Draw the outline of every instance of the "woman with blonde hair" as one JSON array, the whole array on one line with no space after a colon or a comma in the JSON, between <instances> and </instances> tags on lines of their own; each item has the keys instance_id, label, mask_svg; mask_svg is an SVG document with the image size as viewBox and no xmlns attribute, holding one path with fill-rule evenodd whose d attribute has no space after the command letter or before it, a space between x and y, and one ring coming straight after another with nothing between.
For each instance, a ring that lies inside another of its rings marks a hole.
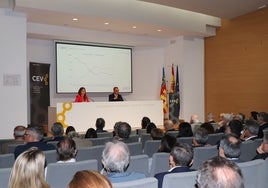
<instances>
[{"instance_id":1,"label":"woman with blonde hair","mask_svg":"<svg viewBox=\"0 0 268 188\"><path fill-rule=\"evenodd\" d=\"M93 171L84 170L76 172L76 173L71 181L68 186L68 188L112 188L112 185L108 178L98 172L94 171Z\"/></svg>"},{"instance_id":2,"label":"woman with blonde hair","mask_svg":"<svg viewBox=\"0 0 268 188\"><path fill-rule=\"evenodd\" d=\"M15 161L15 162L11 171L11 174L9 180L9 188L50 188L50 187L46 182L44 178L45 170L45 156L43 152L37 148L33 147L29 149L20 154Z\"/></svg>"}]
</instances>

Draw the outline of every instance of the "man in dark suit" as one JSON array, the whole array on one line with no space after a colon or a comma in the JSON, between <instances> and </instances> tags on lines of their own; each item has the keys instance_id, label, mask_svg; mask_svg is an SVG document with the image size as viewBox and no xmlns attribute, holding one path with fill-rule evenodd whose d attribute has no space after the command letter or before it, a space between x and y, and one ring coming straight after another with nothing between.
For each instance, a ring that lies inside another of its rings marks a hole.
<instances>
[{"instance_id":1,"label":"man in dark suit","mask_svg":"<svg viewBox=\"0 0 268 188\"><path fill-rule=\"evenodd\" d=\"M114 87L113 89L113 93L109 95L109 101L124 101L122 97L119 93L119 88L118 87Z\"/></svg>"},{"instance_id":2,"label":"man in dark suit","mask_svg":"<svg viewBox=\"0 0 268 188\"><path fill-rule=\"evenodd\" d=\"M259 129L258 137L261 138L263 138L263 130L267 128L268 128L268 114L265 112L259 112L257 116L257 120L260 126Z\"/></svg>"},{"instance_id":3,"label":"man in dark suit","mask_svg":"<svg viewBox=\"0 0 268 188\"><path fill-rule=\"evenodd\" d=\"M43 151L50 150L54 150L56 149L53 145L42 142L43 136L43 134L42 127L38 126L31 126L26 129L24 137L24 142L25 140L26 144L17 146L15 149L14 153L15 159L23 152L28 149L32 147L36 147L41 150Z\"/></svg>"},{"instance_id":4,"label":"man in dark suit","mask_svg":"<svg viewBox=\"0 0 268 188\"><path fill-rule=\"evenodd\" d=\"M241 135L240 138L242 141L253 140L258 139L259 125L257 122L258 121L252 120L247 120L245 123L244 130L243 130Z\"/></svg>"},{"instance_id":5,"label":"man in dark suit","mask_svg":"<svg viewBox=\"0 0 268 188\"><path fill-rule=\"evenodd\" d=\"M156 174L155 177L156 178L158 179L158 188L162 188L163 180L165 175L168 174L174 173L187 172L192 171L189 166L192 164L193 156L193 151L192 147L187 144L181 143L172 148L169 159L170 169L168 172L164 172Z\"/></svg>"}]
</instances>

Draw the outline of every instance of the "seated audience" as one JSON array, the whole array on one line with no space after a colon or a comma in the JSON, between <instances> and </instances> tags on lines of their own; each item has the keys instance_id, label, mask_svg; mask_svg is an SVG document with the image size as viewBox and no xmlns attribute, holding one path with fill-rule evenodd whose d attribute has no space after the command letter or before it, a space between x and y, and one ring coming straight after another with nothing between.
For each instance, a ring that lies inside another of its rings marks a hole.
<instances>
[{"instance_id":1,"label":"seated audience","mask_svg":"<svg viewBox=\"0 0 268 188\"><path fill-rule=\"evenodd\" d=\"M45 178L45 156L42 151L35 147L33 147L28 149L19 155L16 160L11 171L10 177L9 180L9 188L50 188L50 186L46 183Z\"/></svg>"},{"instance_id":2,"label":"seated audience","mask_svg":"<svg viewBox=\"0 0 268 188\"><path fill-rule=\"evenodd\" d=\"M220 141L219 152L219 156L220 156L229 160L231 160L235 162L241 162L239 158L241 154L241 148L240 150L241 145L241 141L240 140L236 135L232 134L225 134Z\"/></svg>"},{"instance_id":3,"label":"seated audience","mask_svg":"<svg viewBox=\"0 0 268 188\"><path fill-rule=\"evenodd\" d=\"M199 126L202 128L206 129L209 135L210 134L214 134L215 132L214 128L211 123L207 122L203 123Z\"/></svg>"},{"instance_id":4,"label":"seated audience","mask_svg":"<svg viewBox=\"0 0 268 188\"><path fill-rule=\"evenodd\" d=\"M193 149L188 144L182 143L183 144L178 144L171 149L169 160L170 169L168 172L164 172L156 174L155 177L156 178L158 179L158 188L161 188L162 186L163 180L165 175L168 174L174 173L187 172L191 171L190 168L191 163L192 165L193 155Z\"/></svg>"},{"instance_id":5,"label":"seated audience","mask_svg":"<svg viewBox=\"0 0 268 188\"><path fill-rule=\"evenodd\" d=\"M50 138L45 140L45 142L54 141L59 141L63 139L64 130L63 126L60 122L56 122L52 125L51 130L52 137Z\"/></svg>"},{"instance_id":6,"label":"seated audience","mask_svg":"<svg viewBox=\"0 0 268 188\"><path fill-rule=\"evenodd\" d=\"M163 152L170 153L172 148L176 145L177 141L178 140L174 137L170 135L164 135L161 140L160 146L159 147L158 152Z\"/></svg>"},{"instance_id":7,"label":"seated audience","mask_svg":"<svg viewBox=\"0 0 268 188\"><path fill-rule=\"evenodd\" d=\"M226 129L226 128L229 124L230 121L233 120L234 115L230 113L224 113L222 114L221 115L221 122L218 123L218 128L214 131L217 133L221 133L219 132L225 133Z\"/></svg>"},{"instance_id":8,"label":"seated audience","mask_svg":"<svg viewBox=\"0 0 268 188\"><path fill-rule=\"evenodd\" d=\"M152 139L155 140L161 140L164 135L164 133L162 129L158 128L154 128L154 130L153 128L150 134Z\"/></svg>"},{"instance_id":9,"label":"seated audience","mask_svg":"<svg viewBox=\"0 0 268 188\"><path fill-rule=\"evenodd\" d=\"M170 131L175 131L174 126L172 120L165 120L164 123L164 128L165 132Z\"/></svg>"},{"instance_id":10,"label":"seated audience","mask_svg":"<svg viewBox=\"0 0 268 188\"><path fill-rule=\"evenodd\" d=\"M211 145L207 144L208 138L208 134L206 130L206 129L199 127L201 128L196 129L196 132L194 133L192 145L194 147L202 147L209 146Z\"/></svg>"},{"instance_id":11,"label":"seated audience","mask_svg":"<svg viewBox=\"0 0 268 188\"><path fill-rule=\"evenodd\" d=\"M67 134L72 131L76 131L74 127L72 126L68 126L65 131L65 135L69 135Z\"/></svg>"},{"instance_id":12,"label":"seated audience","mask_svg":"<svg viewBox=\"0 0 268 188\"><path fill-rule=\"evenodd\" d=\"M218 156L210 159L204 162L197 172L196 183L196 187L199 188L244 188L244 185L242 173L240 168L233 161L227 160L224 158Z\"/></svg>"},{"instance_id":13,"label":"seated audience","mask_svg":"<svg viewBox=\"0 0 268 188\"><path fill-rule=\"evenodd\" d=\"M263 138L263 130L267 128L268 128L268 114L265 112L259 112L257 116L257 120L259 124L259 129L258 136L259 138Z\"/></svg>"},{"instance_id":14,"label":"seated audience","mask_svg":"<svg viewBox=\"0 0 268 188\"><path fill-rule=\"evenodd\" d=\"M126 122L119 122L116 127L115 130L116 135L115 135L114 139L117 140L127 142L131 133L131 126Z\"/></svg>"},{"instance_id":15,"label":"seated audience","mask_svg":"<svg viewBox=\"0 0 268 188\"><path fill-rule=\"evenodd\" d=\"M194 133L196 129L199 128L202 123L199 119L198 115L195 114L191 116L190 121L190 123L193 131Z\"/></svg>"},{"instance_id":16,"label":"seated audience","mask_svg":"<svg viewBox=\"0 0 268 188\"><path fill-rule=\"evenodd\" d=\"M65 137L60 141L58 142L57 147L57 157L58 163L65 163L72 162L76 162L76 160L75 158L77 154L77 150L75 141L71 138L69 137Z\"/></svg>"},{"instance_id":17,"label":"seated audience","mask_svg":"<svg viewBox=\"0 0 268 188\"><path fill-rule=\"evenodd\" d=\"M14 140L9 141L3 144L2 147L2 154L8 153L8 146L14 144L24 144L24 136L26 129L26 127L21 125L19 125L15 127L13 131L13 134Z\"/></svg>"},{"instance_id":18,"label":"seated audience","mask_svg":"<svg viewBox=\"0 0 268 188\"><path fill-rule=\"evenodd\" d=\"M229 134L231 133L235 135L240 138L242 130L243 130L243 123L242 125L241 121L237 120L231 120L226 128L225 133Z\"/></svg>"},{"instance_id":19,"label":"seated audience","mask_svg":"<svg viewBox=\"0 0 268 188\"><path fill-rule=\"evenodd\" d=\"M102 156L102 161L104 169L102 171L103 175L104 173L112 183L129 181L143 178L147 177L144 174L135 172L126 172L130 162L130 153L128 147L124 142L119 141L115 141L113 142L107 142L103 151Z\"/></svg>"},{"instance_id":20,"label":"seated audience","mask_svg":"<svg viewBox=\"0 0 268 188\"><path fill-rule=\"evenodd\" d=\"M207 115L207 119L206 123L216 123L214 119L214 114L213 116L212 112L209 112Z\"/></svg>"},{"instance_id":21,"label":"seated audience","mask_svg":"<svg viewBox=\"0 0 268 188\"><path fill-rule=\"evenodd\" d=\"M243 129L241 136L240 137L240 138L242 141L253 140L257 139L258 137L259 127L259 123L258 125L257 121L253 120L249 120L245 121L244 131Z\"/></svg>"},{"instance_id":22,"label":"seated audience","mask_svg":"<svg viewBox=\"0 0 268 188\"><path fill-rule=\"evenodd\" d=\"M252 116L248 119L253 120L257 121L257 118L258 112L254 111L251 111L250 113L251 115Z\"/></svg>"},{"instance_id":23,"label":"seated audience","mask_svg":"<svg viewBox=\"0 0 268 188\"><path fill-rule=\"evenodd\" d=\"M157 128L155 124L152 122L151 122L147 125L146 129L146 133L151 133L151 130L155 128Z\"/></svg>"},{"instance_id":24,"label":"seated audience","mask_svg":"<svg viewBox=\"0 0 268 188\"><path fill-rule=\"evenodd\" d=\"M91 128L89 128L86 133L85 136L85 138L97 138L97 133L95 129Z\"/></svg>"},{"instance_id":25,"label":"seated audience","mask_svg":"<svg viewBox=\"0 0 268 188\"><path fill-rule=\"evenodd\" d=\"M181 123L180 122L179 129L178 137L192 137L193 135L192 128L190 124L191 123L185 122Z\"/></svg>"},{"instance_id":26,"label":"seated audience","mask_svg":"<svg viewBox=\"0 0 268 188\"><path fill-rule=\"evenodd\" d=\"M149 118L145 116L145 117L142 118L141 123L141 127L142 129L146 129L147 125L151 122Z\"/></svg>"},{"instance_id":27,"label":"seated audience","mask_svg":"<svg viewBox=\"0 0 268 188\"><path fill-rule=\"evenodd\" d=\"M102 118L97 118L96 121L95 125L96 127L96 132L99 133L103 132L107 132L108 131L104 130L105 124L105 120Z\"/></svg>"},{"instance_id":28,"label":"seated audience","mask_svg":"<svg viewBox=\"0 0 268 188\"><path fill-rule=\"evenodd\" d=\"M263 130L263 134L264 134L262 143L261 144L257 149L257 154L254 158L254 160L257 159L266 159L268 156L268 129L264 129L266 130Z\"/></svg>"},{"instance_id":29,"label":"seated audience","mask_svg":"<svg viewBox=\"0 0 268 188\"><path fill-rule=\"evenodd\" d=\"M245 123L245 114L241 113L239 113L234 116L234 120L238 120L239 121L243 124Z\"/></svg>"},{"instance_id":30,"label":"seated audience","mask_svg":"<svg viewBox=\"0 0 268 188\"><path fill-rule=\"evenodd\" d=\"M48 150L54 150L56 149L53 145L42 142L43 136L43 128L39 126L29 126L31 127L27 127L26 132L25 130L24 140L26 144L17 146L15 149L14 153L15 159L23 152L28 149L32 147L36 147L41 150L43 151Z\"/></svg>"},{"instance_id":31,"label":"seated audience","mask_svg":"<svg viewBox=\"0 0 268 188\"><path fill-rule=\"evenodd\" d=\"M98 172L95 171L83 170L81 171L76 172L69 184L68 187L69 188L112 188L112 185L110 181L103 175Z\"/></svg>"}]
</instances>

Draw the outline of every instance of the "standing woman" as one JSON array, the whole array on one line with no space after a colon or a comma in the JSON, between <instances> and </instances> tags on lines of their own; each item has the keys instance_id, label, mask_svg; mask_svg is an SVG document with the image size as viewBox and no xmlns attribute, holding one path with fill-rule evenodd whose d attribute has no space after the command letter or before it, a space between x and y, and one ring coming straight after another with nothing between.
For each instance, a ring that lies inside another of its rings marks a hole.
<instances>
[{"instance_id":1,"label":"standing woman","mask_svg":"<svg viewBox=\"0 0 268 188\"><path fill-rule=\"evenodd\" d=\"M90 101L89 98L86 93L86 89L84 87L81 87L80 89L79 87L78 94L76 95L75 102L89 102Z\"/></svg>"}]
</instances>

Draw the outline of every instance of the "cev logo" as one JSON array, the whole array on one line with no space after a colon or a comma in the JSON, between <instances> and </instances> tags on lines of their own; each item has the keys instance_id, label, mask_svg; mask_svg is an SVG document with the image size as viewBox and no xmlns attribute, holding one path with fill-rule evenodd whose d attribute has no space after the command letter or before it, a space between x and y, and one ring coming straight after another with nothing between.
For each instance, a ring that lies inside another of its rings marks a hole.
<instances>
[{"instance_id":1,"label":"cev logo","mask_svg":"<svg viewBox=\"0 0 268 188\"><path fill-rule=\"evenodd\" d=\"M32 80L35 82L44 82L46 86L47 84L48 86L48 74L43 75L45 76L32 76Z\"/></svg>"}]
</instances>

